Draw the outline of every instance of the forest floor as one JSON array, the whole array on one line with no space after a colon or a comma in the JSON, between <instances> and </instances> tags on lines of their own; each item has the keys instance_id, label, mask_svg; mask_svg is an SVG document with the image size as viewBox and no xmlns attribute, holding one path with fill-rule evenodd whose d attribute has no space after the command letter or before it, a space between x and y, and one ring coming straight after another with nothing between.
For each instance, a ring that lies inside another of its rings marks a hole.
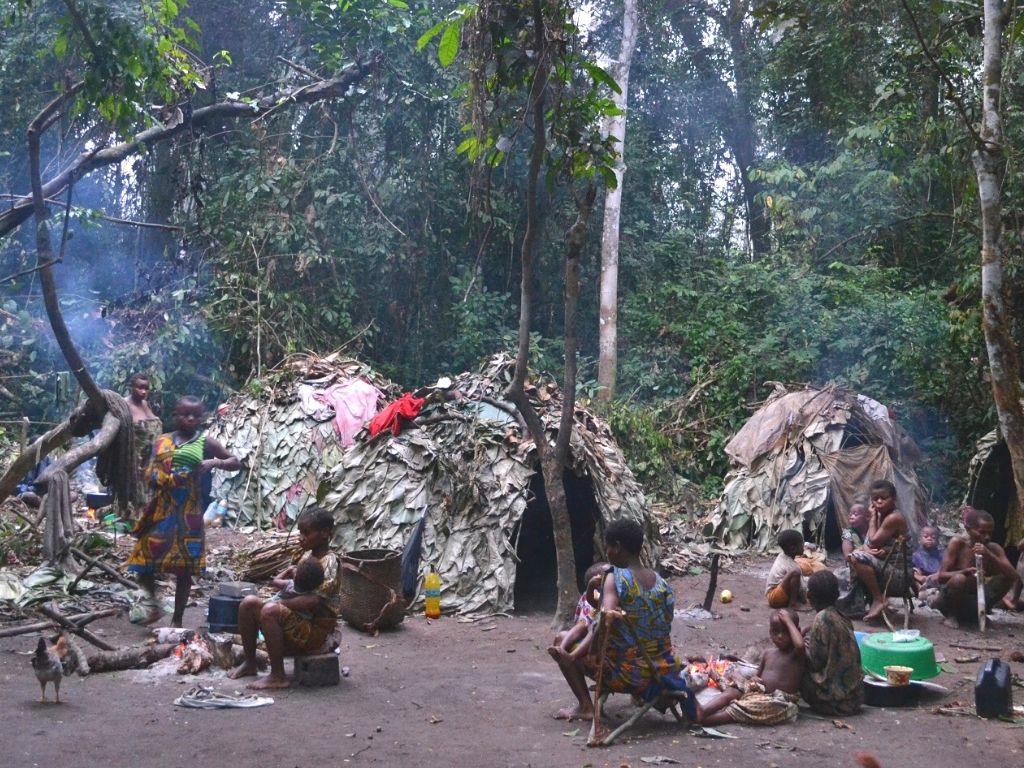
<instances>
[{"instance_id":1,"label":"forest floor","mask_svg":"<svg viewBox=\"0 0 1024 768\"><path fill-rule=\"evenodd\" d=\"M1000 613L986 635L941 627L937 613L918 611L912 624L934 643L944 671L936 680L952 692L908 708L865 708L861 714L840 720L815 716L802 709L797 723L773 728L722 726L731 739L697 737L668 717L650 713L614 747L587 748L587 725L553 720L552 713L571 702L569 692L545 649L552 635L549 615L500 616L470 622L447 616L434 622L412 615L395 630L372 637L344 627L341 662L351 670L338 687L273 692L274 704L256 709L192 710L174 706L173 700L197 682L229 694L242 689L220 670L193 677L138 669L64 680L61 706L38 703L39 689L26 656L35 646L35 635L0 639L0 729L4 765L13 768L71 766L218 768L269 766L322 768L326 766L640 766L673 762L685 766L785 766L791 768L855 765L855 752L871 751L884 768L931 768L956 765L984 768L1020 765L1024 759L1024 725L935 713L936 706L973 705L973 677L984 658L1024 649L1024 616ZM718 589L729 588L737 598L729 605L714 605L718 618L695 622L677 616L672 636L682 654L737 652L766 641L769 610L763 602L763 579L772 558L750 557L731 562L719 576ZM114 617L90 626L118 646L144 641L149 631ZM708 576L673 578L678 610L702 599ZM614 725L633 709L627 697L612 696L606 713ZM206 621L202 604L187 611L185 624L196 627ZM1001 654L953 648L953 643L1000 648ZM982 661L955 662L972 653Z\"/></svg>"}]
</instances>

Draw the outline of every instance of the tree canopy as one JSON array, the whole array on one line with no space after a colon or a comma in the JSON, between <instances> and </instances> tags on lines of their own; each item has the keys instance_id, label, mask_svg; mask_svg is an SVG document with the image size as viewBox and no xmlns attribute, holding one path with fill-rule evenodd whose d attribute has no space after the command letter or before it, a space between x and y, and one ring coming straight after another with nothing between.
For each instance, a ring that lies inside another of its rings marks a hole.
<instances>
[{"instance_id":1,"label":"tree canopy","mask_svg":"<svg viewBox=\"0 0 1024 768\"><path fill-rule=\"evenodd\" d=\"M71 334L102 385L120 389L133 370L149 370L167 399L194 390L211 400L260 377L294 351L347 348L396 380L414 385L516 347L530 155L524 148L536 124L522 105L532 58L526 5L382 0L57 1L0 1L0 327L0 430L23 416L50 423L67 409L71 380L44 318L32 213L27 128L53 99L66 97L74 103L42 137L40 170L53 233L68 232L53 274ZM671 494L671 477L686 477L715 493L727 465L721 446L776 383L845 384L889 405L924 449L926 478L936 499L957 499L974 441L996 423L982 328L978 182L971 161L981 114L982 8L946 1L657 0L639 5L638 40L630 71L626 163L620 218L617 398L606 406L638 474L654 493ZM551 162L539 195L529 342L536 368L563 371L565 235L578 216L572 185L555 183L559 174L591 164L603 190L616 150L598 131L616 86L606 56L620 47L621 3L579 4L564 42L576 69L555 71L560 97L581 109L543 116ZM1002 69L1004 292L1012 337L1022 338L1020 170L1020 67L1011 56ZM596 393L600 241L591 236L579 257L579 395ZM461 55L485 34L499 41L487 59ZM1024 18L1012 5L1005 45L1015 46Z\"/></svg>"}]
</instances>

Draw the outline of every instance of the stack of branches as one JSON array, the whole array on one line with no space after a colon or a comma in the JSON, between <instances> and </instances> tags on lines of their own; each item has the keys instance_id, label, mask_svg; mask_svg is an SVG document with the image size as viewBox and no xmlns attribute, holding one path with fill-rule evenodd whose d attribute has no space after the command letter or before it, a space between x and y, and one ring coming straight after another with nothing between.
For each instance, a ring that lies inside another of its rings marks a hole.
<instances>
[{"instance_id":1,"label":"stack of branches","mask_svg":"<svg viewBox=\"0 0 1024 768\"><path fill-rule=\"evenodd\" d=\"M660 565L660 571L665 575L697 575L709 569L712 555L717 554L729 559L736 554L722 549L714 543L707 541L697 527L703 523L702 518L681 516L676 510L664 505L655 505L652 509L652 514L657 523L661 537L662 551Z\"/></svg>"},{"instance_id":2,"label":"stack of branches","mask_svg":"<svg viewBox=\"0 0 1024 768\"><path fill-rule=\"evenodd\" d=\"M255 545L235 551L233 560L234 568L241 580L253 582L266 582L298 560L302 553L296 534L268 533Z\"/></svg>"}]
</instances>

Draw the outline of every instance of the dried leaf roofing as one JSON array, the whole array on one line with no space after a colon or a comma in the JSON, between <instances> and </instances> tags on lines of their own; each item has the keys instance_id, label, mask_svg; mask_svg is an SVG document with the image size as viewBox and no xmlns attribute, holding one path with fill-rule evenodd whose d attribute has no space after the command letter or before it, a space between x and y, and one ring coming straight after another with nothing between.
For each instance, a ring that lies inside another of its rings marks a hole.
<instances>
[{"instance_id":1,"label":"dried leaf roofing","mask_svg":"<svg viewBox=\"0 0 1024 768\"><path fill-rule=\"evenodd\" d=\"M426 515L422 560L436 565L444 584L442 596L445 607L466 612L511 610L517 566L516 527L531 500L530 481L536 470L535 447L516 417L512 406L501 399L515 368L513 358L499 354L476 372L458 374L444 390L447 396L441 400L433 387L418 391L440 400L425 407L415 426L393 437L387 433L370 440L364 432L352 447L342 450L328 422L317 422L300 410L295 385L309 378L299 377L260 397L238 395L212 432L249 464L251 471L217 478L216 493L239 511L239 522L265 526L289 521L318 495L337 520L332 544L340 551L383 548L402 549L414 525ZM605 521L625 516L641 522L648 542L644 557L653 564L659 555L658 531L642 492L615 443L609 427L588 410L577 405L569 469L591 482L596 506L595 544L598 551ZM561 393L555 382L542 377L529 383L527 392L554 442L561 410ZM379 379L373 381L393 399L399 390Z\"/></svg>"}]
</instances>

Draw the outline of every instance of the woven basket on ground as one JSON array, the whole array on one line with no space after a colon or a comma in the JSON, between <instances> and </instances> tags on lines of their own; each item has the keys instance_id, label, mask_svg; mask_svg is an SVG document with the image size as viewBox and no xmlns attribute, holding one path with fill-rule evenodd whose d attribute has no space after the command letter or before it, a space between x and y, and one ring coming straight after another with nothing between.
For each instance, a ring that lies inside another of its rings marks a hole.
<instances>
[{"instance_id":1,"label":"woven basket on ground","mask_svg":"<svg viewBox=\"0 0 1024 768\"><path fill-rule=\"evenodd\" d=\"M401 555L398 551L383 549L354 550L342 555L340 582L341 615L352 627L371 633L396 626L405 618L405 604L401 597Z\"/></svg>"}]
</instances>

